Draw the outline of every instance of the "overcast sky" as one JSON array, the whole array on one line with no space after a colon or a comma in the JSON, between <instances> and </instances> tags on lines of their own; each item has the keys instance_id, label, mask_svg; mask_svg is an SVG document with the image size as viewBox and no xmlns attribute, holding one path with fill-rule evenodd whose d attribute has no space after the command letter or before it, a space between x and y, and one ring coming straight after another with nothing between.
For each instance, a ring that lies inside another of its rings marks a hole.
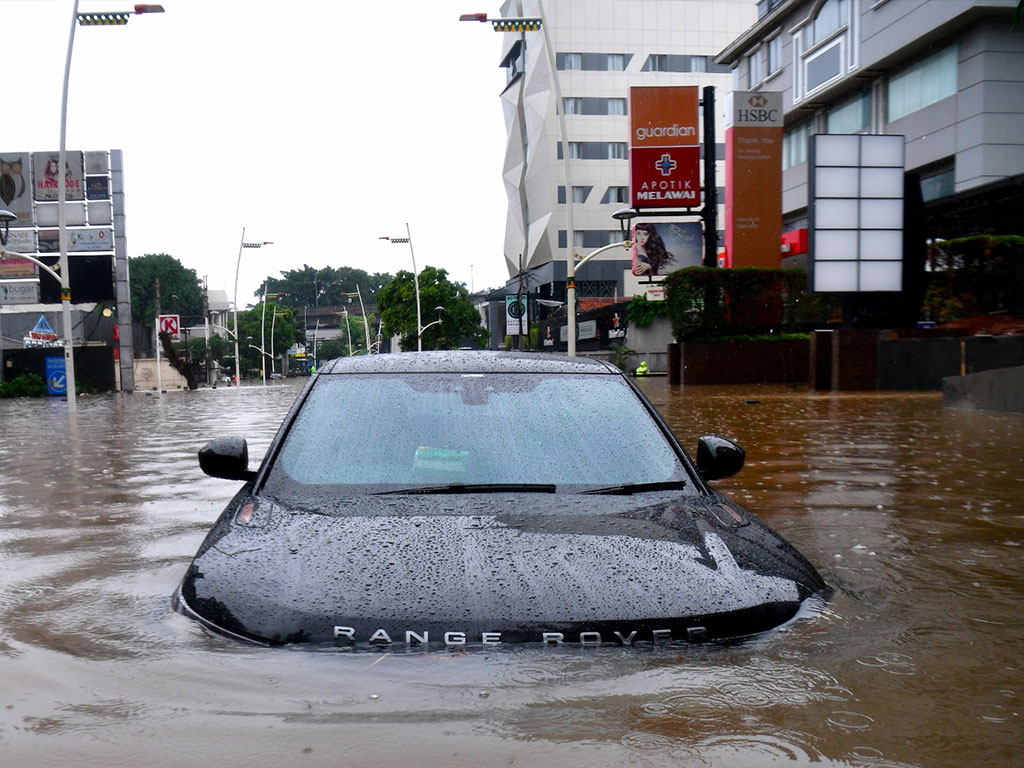
<instances>
[{"instance_id":1,"label":"overcast sky","mask_svg":"<svg viewBox=\"0 0 1024 768\"><path fill-rule=\"evenodd\" d=\"M128 256L167 252L232 297L242 228L247 241L273 241L273 247L243 251L238 289L239 305L252 304L262 278L304 265L360 268L372 273L412 269L409 247L377 239L382 235L403 236L409 222L418 267L444 267L451 278L477 290L503 285L507 275L502 251L507 204L501 174L506 135L499 98L505 72L498 65L502 37L487 25L457 21L463 11L499 15L497 0L394 0L390 2L222 0L164 0L165 14L133 16L126 27L76 27L69 92L67 149L124 151ZM60 96L73 3L69 0L0 0L0 27L4 32L0 152L57 151L59 144ZM80 0L79 12L128 10L135 4L124 0Z\"/></svg>"}]
</instances>

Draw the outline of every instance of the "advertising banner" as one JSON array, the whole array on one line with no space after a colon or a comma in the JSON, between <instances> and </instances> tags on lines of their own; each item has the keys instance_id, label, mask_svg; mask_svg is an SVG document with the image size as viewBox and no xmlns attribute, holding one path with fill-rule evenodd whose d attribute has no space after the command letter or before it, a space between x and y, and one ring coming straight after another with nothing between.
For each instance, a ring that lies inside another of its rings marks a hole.
<instances>
[{"instance_id":1,"label":"advertising banner","mask_svg":"<svg viewBox=\"0 0 1024 768\"><path fill-rule=\"evenodd\" d=\"M700 206L700 158L698 124L699 96L697 86L640 86L630 88L629 102L630 124L630 197L633 208L685 208Z\"/></svg>"},{"instance_id":2,"label":"advertising banner","mask_svg":"<svg viewBox=\"0 0 1024 768\"><path fill-rule=\"evenodd\" d=\"M31 281L24 282L0 282L0 305L25 304L34 304L39 303L39 286L37 282Z\"/></svg>"},{"instance_id":3,"label":"advertising banner","mask_svg":"<svg viewBox=\"0 0 1024 768\"><path fill-rule=\"evenodd\" d=\"M66 166L62 174L58 170L59 152L37 152L32 154L34 197L36 201L57 201L59 192L58 184L62 175L66 189L66 200L85 200L85 188L83 166L83 153L79 151L66 151Z\"/></svg>"},{"instance_id":4,"label":"advertising banner","mask_svg":"<svg viewBox=\"0 0 1024 768\"><path fill-rule=\"evenodd\" d=\"M23 253L34 253L37 251L36 244L36 235L35 230L29 229L19 229L17 230L11 229L8 234L7 244L2 249L8 252Z\"/></svg>"},{"instance_id":5,"label":"advertising banner","mask_svg":"<svg viewBox=\"0 0 1024 768\"><path fill-rule=\"evenodd\" d=\"M113 234L111 229L82 229L68 231L68 252L82 252L113 251Z\"/></svg>"},{"instance_id":6,"label":"advertising banner","mask_svg":"<svg viewBox=\"0 0 1024 768\"><path fill-rule=\"evenodd\" d=\"M30 154L25 152L0 153L0 208L9 210L17 216L16 221L10 223L10 227L32 226L32 196L30 190Z\"/></svg>"},{"instance_id":7,"label":"advertising banner","mask_svg":"<svg viewBox=\"0 0 1024 768\"><path fill-rule=\"evenodd\" d=\"M506 295L506 335L526 335L529 327L527 313L526 296L510 295Z\"/></svg>"},{"instance_id":8,"label":"advertising banner","mask_svg":"<svg viewBox=\"0 0 1024 768\"><path fill-rule=\"evenodd\" d=\"M37 276L37 265L31 261L27 259L15 257L6 257L0 261L0 278L8 279L33 278Z\"/></svg>"},{"instance_id":9,"label":"advertising banner","mask_svg":"<svg viewBox=\"0 0 1024 768\"><path fill-rule=\"evenodd\" d=\"M780 262L782 183L782 153L783 113L781 92L754 91L746 92L736 91L726 96L726 156L725 243L727 267L756 267L779 268Z\"/></svg>"},{"instance_id":10,"label":"advertising banner","mask_svg":"<svg viewBox=\"0 0 1024 768\"><path fill-rule=\"evenodd\" d=\"M632 273L640 278L662 276L681 267L701 266L703 255L703 227L700 221L691 222L657 220L648 222L639 222L633 225L632 233L633 251Z\"/></svg>"}]
</instances>

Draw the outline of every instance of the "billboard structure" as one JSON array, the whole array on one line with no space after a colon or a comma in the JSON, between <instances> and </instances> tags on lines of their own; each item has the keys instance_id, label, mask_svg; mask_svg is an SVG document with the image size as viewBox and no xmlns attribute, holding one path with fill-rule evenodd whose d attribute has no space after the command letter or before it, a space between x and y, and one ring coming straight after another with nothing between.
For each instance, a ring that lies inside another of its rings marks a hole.
<instances>
[{"instance_id":1,"label":"billboard structure","mask_svg":"<svg viewBox=\"0 0 1024 768\"><path fill-rule=\"evenodd\" d=\"M820 134L811 137L809 156L809 279L811 291L819 292L893 292L902 291L905 137L901 135Z\"/></svg>"},{"instance_id":2,"label":"billboard structure","mask_svg":"<svg viewBox=\"0 0 1024 768\"><path fill-rule=\"evenodd\" d=\"M635 86L629 92L630 134L630 197L633 208L691 208L699 206L701 201L700 178L700 140L698 128L699 96L697 86Z\"/></svg>"},{"instance_id":3,"label":"billboard structure","mask_svg":"<svg viewBox=\"0 0 1024 768\"><path fill-rule=\"evenodd\" d=\"M64 184L72 310L81 318L103 300L115 302L121 323L112 340L121 390L134 390L130 295L124 222L124 194L122 152L118 150L92 152L67 151L64 170L59 168L59 152L0 152L0 208L14 213L6 244L0 254L0 293L6 316L18 315L16 304L28 304L33 296L35 306L59 303L60 287L30 260L18 257L18 253L29 255L53 267L58 261L59 188ZM72 344L80 344L88 340L80 337L84 326L81 319L72 322ZM12 347L8 336L6 350L25 348L22 344Z\"/></svg>"}]
</instances>

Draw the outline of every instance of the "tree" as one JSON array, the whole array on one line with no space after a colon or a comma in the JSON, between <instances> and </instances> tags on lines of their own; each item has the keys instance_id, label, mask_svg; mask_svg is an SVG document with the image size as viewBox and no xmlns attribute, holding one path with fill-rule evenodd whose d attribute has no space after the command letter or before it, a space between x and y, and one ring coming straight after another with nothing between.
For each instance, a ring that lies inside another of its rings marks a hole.
<instances>
[{"instance_id":1,"label":"tree","mask_svg":"<svg viewBox=\"0 0 1024 768\"><path fill-rule=\"evenodd\" d=\"M195 270L185 268L175 257L160 253L128 258L131 290L132 323L153 329L157 313L156 300L156 280L160 281L161 309L162 314L177 314L187 317L203 317L203 301L201 285ZM171 299L177 295L177 300Z\"/></svg>"},{"instance_id":2,"label":"tree","mask_svg":"<svg viewBox=\"0 0 1024 768\"><path fill-rule=\"evenodd\" d=\"M370 274L362 270L346 267L317 269L304 264L302 269L283 271L280 278L266 278L266 290L270 293L284 293L280 298L281 305L297 310L304 307L337 305L343 303L343 294L360 292L365 303L373 303L375 294L392 279L392 275L385 273Z\"/></svg>"},{"instance_id":3,"label":"tree","mask_svg":"<svg viewBox=\"0 0 1024 768\"><path fill-rule=\"evenodd\" d=\"M468 290L464 284L449 282L446 270L427 266L419 274L421 312L424 325L428 325L437 318L436 307L443 307L440 323L432 325L423 332L423 349L454 349L467 340L482 346L486 343L487 333L480 323L480 315L468 297ZM402 350L415 350L417 346L416 294L413 273L401 270L395 278L377 293L376 302L383 322L384 332L388 335L400 335Z\"/></svg>"}]
</instances>

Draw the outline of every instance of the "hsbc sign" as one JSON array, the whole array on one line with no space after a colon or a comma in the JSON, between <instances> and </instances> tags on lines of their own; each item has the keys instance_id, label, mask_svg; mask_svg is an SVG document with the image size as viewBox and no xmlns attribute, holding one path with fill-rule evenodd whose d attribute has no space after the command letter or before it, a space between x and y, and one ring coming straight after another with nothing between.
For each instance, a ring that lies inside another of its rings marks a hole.
<instances>
[{"instance_id":1,"label":"hsbc sign","mask_svg":"<svg viewBox=\"0 0 1024 768\"><path fill-rule=\"evenodd\" d=\"M758 92L734 92L727 95L726 114L726 127L736 126L757 127L783 127L782 92Z\"/></svg>"}]
</instances>

